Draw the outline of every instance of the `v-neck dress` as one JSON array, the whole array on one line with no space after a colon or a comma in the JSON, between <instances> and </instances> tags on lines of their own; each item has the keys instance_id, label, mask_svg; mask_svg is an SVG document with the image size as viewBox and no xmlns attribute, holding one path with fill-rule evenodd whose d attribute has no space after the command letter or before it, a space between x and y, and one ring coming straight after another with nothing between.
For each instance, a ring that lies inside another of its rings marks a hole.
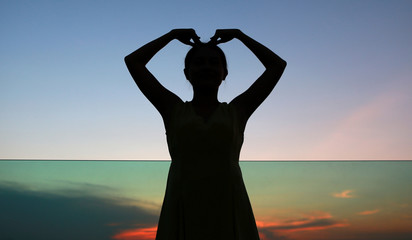
<instances>
[{"instance_id":1,"label":"v-neck dress","mask_svg":"<svg viewBox=\"0 0 412 240\"><path fill-rule=\"evenodd\" d=\"M166 126L167 141L172 161L170 166L165 195L157 230L156 240L258 240L259 237L251 205L246 190L239 165L239 157L243 139L243 130L238 121L236 111L232 105L225 103L220 103L209 118L205 119L195 113L191 102L181 102L174 107L171 120Z\"/></svg>"}]
</instances>

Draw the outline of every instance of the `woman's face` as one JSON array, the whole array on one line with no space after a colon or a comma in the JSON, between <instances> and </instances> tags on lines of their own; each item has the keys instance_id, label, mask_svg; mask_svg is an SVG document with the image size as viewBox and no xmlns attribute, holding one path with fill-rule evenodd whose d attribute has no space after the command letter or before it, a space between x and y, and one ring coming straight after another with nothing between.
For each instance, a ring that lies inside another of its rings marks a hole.
<instances>
[{"instance_id":1,"label":"woman's face","mask_svg":"<svg viewBox=\"0 0 412 240\"><path fill-rule=\"evenodd\" d=\"M193 86L200 87L218 87L225 78L227 74L227 71L224 66L220 56L215 50L207 47L203 47L198 50L194 54L188 69L185 69L185 74L187 79L191 82Z\"/></svg>"}]
</instances>

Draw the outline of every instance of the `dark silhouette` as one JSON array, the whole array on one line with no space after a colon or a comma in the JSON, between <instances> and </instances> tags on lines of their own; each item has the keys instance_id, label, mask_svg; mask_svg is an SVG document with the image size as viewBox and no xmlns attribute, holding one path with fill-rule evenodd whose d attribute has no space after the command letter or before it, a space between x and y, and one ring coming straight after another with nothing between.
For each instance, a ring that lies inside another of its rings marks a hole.
<instances>
[{"instance_id":1,"label":"dark silhouette","mask_svg":"<svg viewBox=\"0 0 412 240\"><path fill-rule=\"evenodd\" d=\"M167 141L172 161L169 172L166 191L160 217L156 240L206 240L214 239L237 240L241 239L254 240L259 238L253 213L243 181L239 163L239 158L245 126L250 116L266 98L278 82L286 66L286 62L264 46L237 29L228 29L218 30L208 43L202 43L193 29L175 29L140 48L126 57L125 62L134 80L143 93L161 114L166 129ZM252 51L265 67L263 74L254 82L250 88L229 103L218 102L218 89L227 74L225 53L216 45L230 41L235 38L239 40ZM157 52L174 39L193 47L186 56L184 74L193 87L194 96L191 102L184 102L177 96L162 86L145 66Z\"/></svg>"}]
</instances>

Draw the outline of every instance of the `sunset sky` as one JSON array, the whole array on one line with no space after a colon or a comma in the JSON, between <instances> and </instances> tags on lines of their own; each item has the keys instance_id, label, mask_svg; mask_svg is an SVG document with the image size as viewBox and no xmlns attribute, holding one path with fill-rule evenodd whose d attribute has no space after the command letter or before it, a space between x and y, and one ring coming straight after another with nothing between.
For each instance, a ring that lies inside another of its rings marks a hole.
<instances>
[{"instance_id":1,"label":"sunset sky","mask_svg":"<svg viewBox=\"0 0 412 240\"><path fill-rule=\"evenodd\" d=\"M169 161L0 161L0 239L22 239L99 240L103 239L122 240L154 240L158 218L165 190ZM241 163L243 175L262 240L408 240L412 238L412 161L347 161L255 162L250 161Z\"/></svg>"},{"instance_id":2,"label":"sunset sky","mask_svg":"<svg viewBox=\"0 0 412 240\"><path fill-rule=\"evenodd\" d=\"M120 1L0 1L0 239L72 239L153 240L164 194L170 161L11 161L6 159L93 160L169 160L164 127L160 116L134 84L122 59L137 48L175 28L194 28L203 41L208 41L217 28L237 28L271 49L288 62L284 75L273 92L248 121L241 157L241 167L262 240L412 240L412 161L304 161L309 160L412 160L412 30L412 1L404 0L242 1L183 1L124 0ZM227 57L229 74L220 89L219 100L228 102L249 87L263 71L263 67L248 49L237 40L220 45ZM183 75L183 61L189 47L173 40L147 66L163 85L186 101L191 101L191 87ZM254 160L283 160L254 162Z\"/></svg>"},{"instance_id":3,"label":"sunset sky","mask_svg":"<svg viewBox=\"0 0 412 240\"><path fill-rule=\"evenodd\" d=\"M126 69L123 58L135 49L175 28L194 28L203 41L208 41L217 28L238 28L274 51L288 62L287 70L272 94L253 115L248 124L241 158L245 160L308 160L377 159L392 160L412 158L412 80L412 30L412 1L406 1L228 1L83 1L0 1L0 117L0 159L139 159L144 160L169 159L163 126L160 116L137 88ZM221 87L220 101L229 101L246 89L263 71L262 64L237 40L221 45L228 58L229 76ZM149 68L164 85L185 100L191 100L191 87L183 76L183 59L189 48L174 40L150 62Z\"/></svg>"}]
</instances>

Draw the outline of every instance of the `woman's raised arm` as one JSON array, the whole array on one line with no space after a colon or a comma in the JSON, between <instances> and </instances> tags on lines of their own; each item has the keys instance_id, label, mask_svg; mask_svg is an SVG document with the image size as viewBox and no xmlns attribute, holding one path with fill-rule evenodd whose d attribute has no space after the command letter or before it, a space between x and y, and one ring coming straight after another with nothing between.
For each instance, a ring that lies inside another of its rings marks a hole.
<instances>
[{"instance_id":1,"label":"woman's raised arm","mask_svg":"<svg viewBox=\"0 0 412 240\"><path fill-rule=\"evenodd\" d=\"M127 56L124 59L128 69L135 82L141 91L160 113L165 120L168 119L170 111L172 106L181 100L179 97L165 88L160 83L151 73L146 67L146 65L155 54L168 44L171 40L177 39L185 44L191 45L200 40L193 29L175 29L162 36L148 43Z\"/></svg>"},{"instance_id":2,"label":"woman's raised arm","mask_svg":"<svg viewBox=\"0 0 412 240\"><path fill-rule=\"evenodd\" d=\"M268 48L256 41L237 29L225 29L221 30L216 30L216 35L210 39L217 44L226 42L236 38L242 42L245 46L249 48L265 67L265 70L261 76L244 92L231 101L231 104L235 105L245 122L258 107L267 97L271 92L281 77L286 66L286 62Z\"/></svg>"}]
</instances>

